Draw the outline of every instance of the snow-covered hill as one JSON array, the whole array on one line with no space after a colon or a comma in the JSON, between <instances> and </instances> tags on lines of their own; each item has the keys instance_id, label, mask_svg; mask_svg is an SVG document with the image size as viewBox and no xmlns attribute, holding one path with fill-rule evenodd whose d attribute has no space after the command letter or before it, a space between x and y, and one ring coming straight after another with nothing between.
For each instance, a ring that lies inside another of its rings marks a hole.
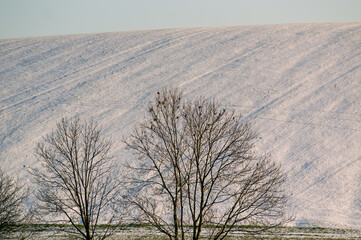
<instances>
[{"instance_id":1,"label":"snow-covered hill","mask_svg":"<svg viewBox=\"0 0 361 240\"><path fill-rule=\"evenodd\" d=\"M296 213L295 224L339 226L360 226L361 222L361 23L343 24L310 24L184 29L63 36L0 40L0 166L23 181L30 180L26 169L39 164L34 155L34 148L41 137L50 132L61 117L79 116L85 119L92 117L101 123L105 134L114 140L113 154L121 161L128 161L131 157L123 148L121 138L129 134L134 123L142 119L147 105L157 91L165 86L178 86L183 89L187 98L199 96L214 97L227 107L235 109L254 122L254 129L258 131L260 136L258 148L262 153L270 153L274 159L282 164L289 177L288 186L293 192L288 209Z\"/></svg>"}]
</instances>

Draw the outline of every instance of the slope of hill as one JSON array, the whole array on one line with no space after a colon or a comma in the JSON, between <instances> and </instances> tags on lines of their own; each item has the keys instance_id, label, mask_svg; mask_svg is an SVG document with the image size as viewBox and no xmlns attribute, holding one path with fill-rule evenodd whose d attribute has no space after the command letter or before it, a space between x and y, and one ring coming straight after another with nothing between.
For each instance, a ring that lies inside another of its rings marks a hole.
<instances>
[{"instance_id":1,"label":"slope of hill","mask_svg":"<svg viewBox=\"0 0 361 240\"><path fill-rule=\"evenodd\" d=\"M361 23L342 24L309 24L183 29L95 34L0 40L0 166L24 181L30 181L27 168L40 164L34 156L34 149L38 141L55 127L55 123L63 116L88 118L92 117L101 123L105 134L114 140L113 154L121 161L127 161L132 158L124 149L120 139L129 134L134 123L142 119L147 105L156 91L165 86L180 86L188 99L197 96L214 97L227 107L235 109L254 122L254 129L259 132L258 150L263 153L270 153L275 160L282 164L288 175L288 187L293 193L287 209L295 212L295 225L343 226L360 226L361 220Z\"/></svg>"}]
</instances>

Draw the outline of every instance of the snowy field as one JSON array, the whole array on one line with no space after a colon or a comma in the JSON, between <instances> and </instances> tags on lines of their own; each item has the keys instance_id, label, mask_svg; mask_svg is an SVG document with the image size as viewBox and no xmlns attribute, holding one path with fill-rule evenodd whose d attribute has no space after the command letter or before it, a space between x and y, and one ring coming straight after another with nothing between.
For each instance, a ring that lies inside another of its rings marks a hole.
<instances>
[{"instance_id":1,"label":"snowy field","mask_svg":"<svg viewBox=\"0 0 361 240\"><path fill-rule=\"evenodd\" d=\"M61 117L79 116L84 119L94 118L102 124L105 135L114 141L113 154L120 162L130 161L132 156L125 151L121 139L131 132L133 124L143 118L148 103L157 91L166 86L179 86L184 92L186 99L199 96L214 97L227 107L239 111L246 118L254 122L254 129L259 132L258 151L271 154L274 160L282 164L288 176L287 188L293 193L286 208L295 214L294 226L361 227L361 23L343 24L307 24L184 29L95 34L0 40L0 166L9 173L31 184L27 168L40 165L33 153L36 143L53 129Z\"/></svg>"}]
</instances>

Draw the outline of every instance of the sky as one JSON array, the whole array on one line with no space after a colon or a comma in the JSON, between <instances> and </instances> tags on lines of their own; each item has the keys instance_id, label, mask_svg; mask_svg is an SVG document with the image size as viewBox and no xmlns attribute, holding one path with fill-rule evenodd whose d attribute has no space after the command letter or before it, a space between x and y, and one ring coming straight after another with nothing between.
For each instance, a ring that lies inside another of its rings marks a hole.
<instances>
[{"instance_id":1,"label":"sky","mask_svg":"<svg viewBox=\"0 0 361 240\"><path fill-rule=\"evenodd\" d=\"M0 39L40 36L123 31L146 30L172 28L209 27L214 26L231 26L277 24L294 23L346 22L361 22L361 0L0 0Z\"/></svg>"}]
</instances>

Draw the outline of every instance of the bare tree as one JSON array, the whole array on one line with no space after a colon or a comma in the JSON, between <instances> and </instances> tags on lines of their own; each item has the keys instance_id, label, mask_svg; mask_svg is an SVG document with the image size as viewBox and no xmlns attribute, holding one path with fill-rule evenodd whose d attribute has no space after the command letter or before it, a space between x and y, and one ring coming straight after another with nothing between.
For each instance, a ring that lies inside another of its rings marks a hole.
<instances>
[{"instance_id":1,"label":"bare tree","mask_svg":"<svg viewBox=\"0 0 361 240\"><path fill-rule=\"evenodd\" d=\"M26 210L26 206L25 201L28 195L28 191L17 181L3 172L0 168L0 238L4 238L8 237L13 233L18 234L19 232L23 232L24 228L23 224L29 219L30 215ZM25 238L26 234L18 235L19 239Z\"/></svg>"},{"instance_id":2,"label":"bare tree","mask_svg":"<svg viewBox=\"0 0 361 240\"><path fill-rule=\"evenodd\" d=\"M283 223L286 219L283 207L286 197L282 186L285 181L285 176L278 165L271 161L268 156L257 156L254 150L256 135L251 129L250 123L246 122L234 112L221 108L220 104L212 100L200 98L194 101L183 102L181 92L177 89L165 89L156 95L155 101L150 103L146 119L135 127L134 131L129 140L125 140L126 145L137 154L136 161L129 164L132 193L130 200L139 210L139 220L147 221L171 239L184 239L190 236L194 239L199 239L203 229L204 235L211 239L224 239L236 225L247 224L258 224L266 227L275 226Z\"/></svg>"},{"instance_id":3,"label":"bare tree","mask_svg":"<svg viewBox=\"0 0 361 240\"><path fill-rule=\"evenodd\" d=\"M34 169L30 172L34 175L39 188L37 196L40 205L37 208L41 215L52 221L69 223L74 227L70 234L75 234L79 236L83 239L104 239L110 236L112 227L108 224L115 224L119 222L116 204L119 194L119 189L120 183L114 171L114 161L109 155L111 144L101 136L101 130L97 123L93 122L87 123L81 123L78 117L73 120L62 119L58 124L55 131L45 137L43 142L39 143L36 150L36 154L41 162L43 167L42 169ZM104 223L108 225L103 225L100 229L99 225Z\"/></svg>"}]
</instances>

